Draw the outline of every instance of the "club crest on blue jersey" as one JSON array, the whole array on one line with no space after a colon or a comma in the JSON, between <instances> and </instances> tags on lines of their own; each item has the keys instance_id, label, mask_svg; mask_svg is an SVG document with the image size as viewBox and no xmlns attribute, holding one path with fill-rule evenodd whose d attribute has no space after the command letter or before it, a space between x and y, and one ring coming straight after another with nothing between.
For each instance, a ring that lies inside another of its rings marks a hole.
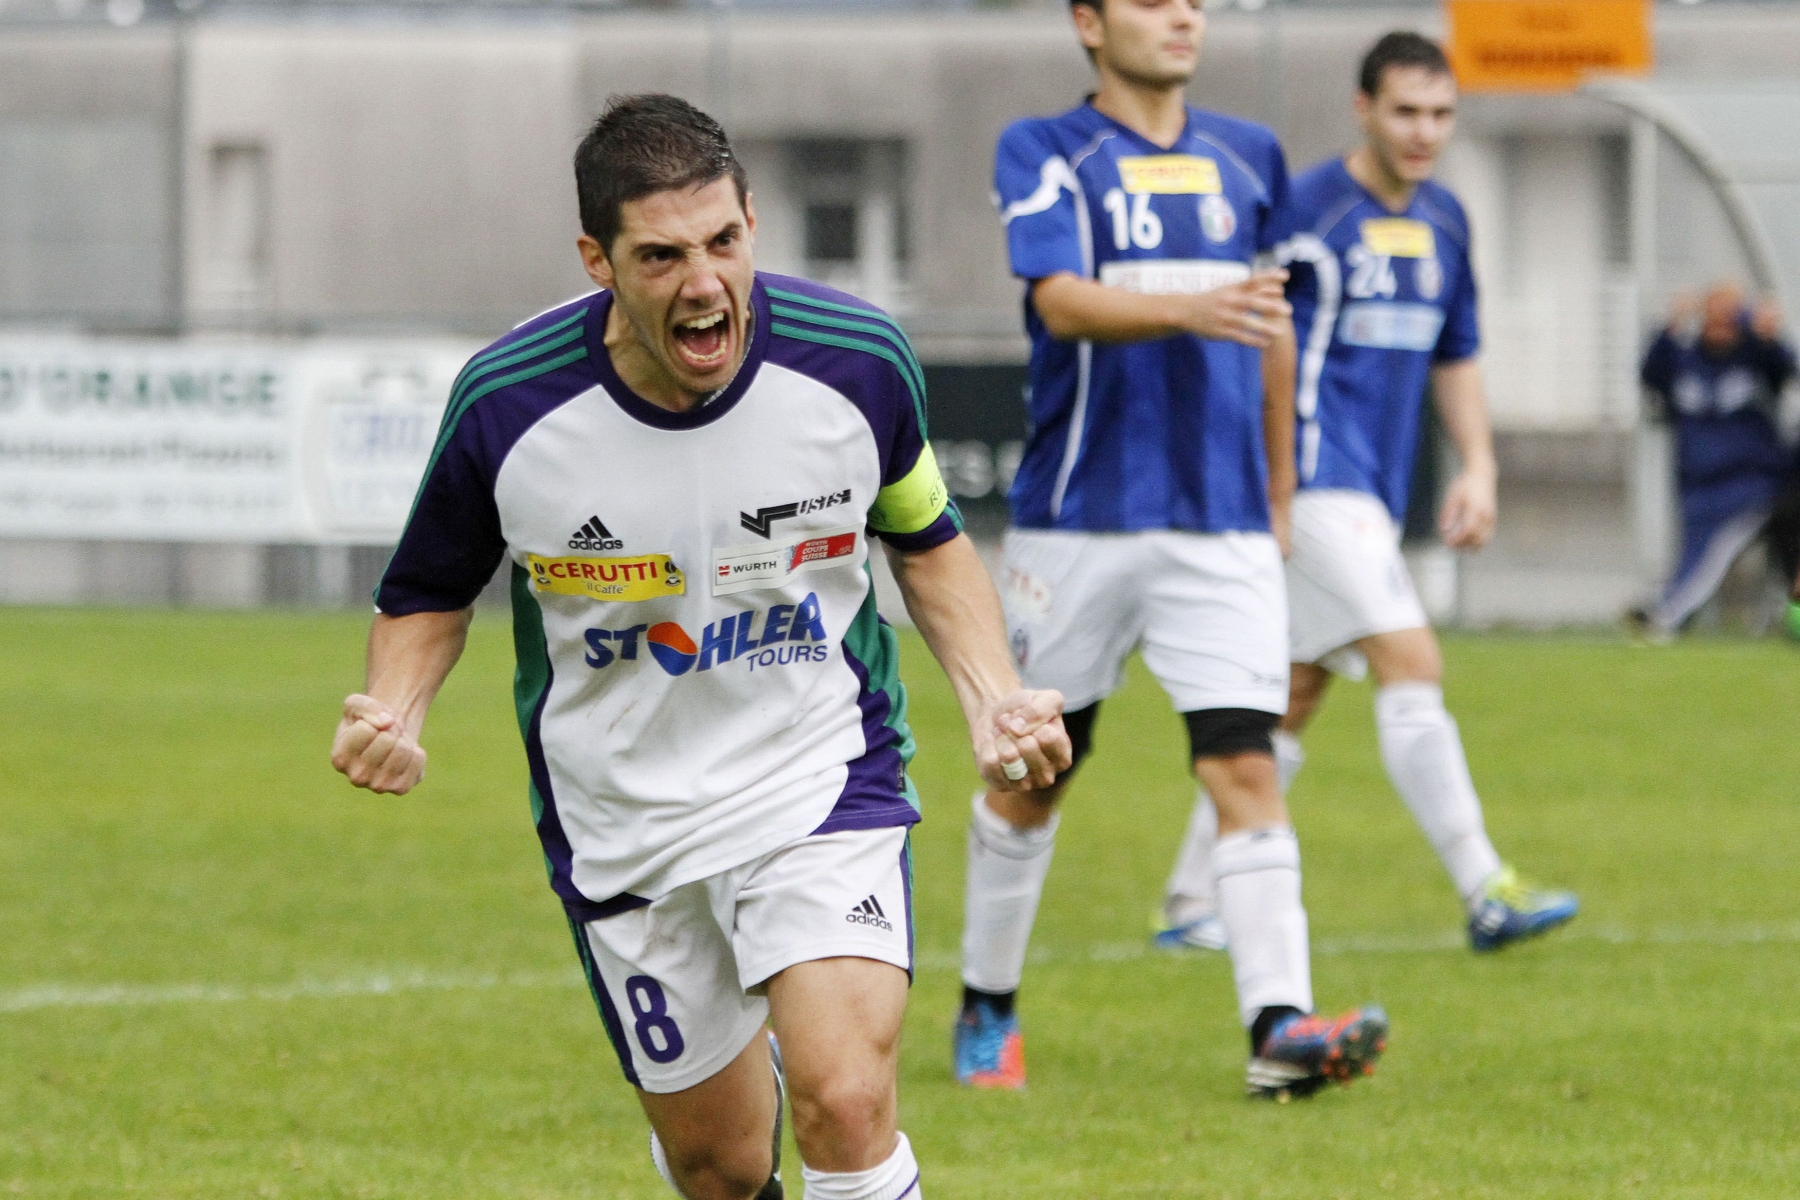
<instances>
[{"instance_id":1,"label":"club crest on blue jersey","mask_svg":"<svg viewBox=\"0 0 1800 1200\"><path fill-rule=\"evenodd\" d=\"M1229 200L1222 194L1203 195L1199 202L1199 216L1203 234L1211 243L1222 244L1229 242L1237 230L1237 215Z\"/></svg>"},{"instance_id":2,"label":"club crest on blue jersey","mask_svg":"<svg viewBox=\"0 0 1800 1200\"><path fill-rule=\"evenodd\" d=\"M698 645L680 624L670 621L618 629L590 628L582 634L588 647L584 662L594 669L605 669L619 661L638 661L640 644L647 646L652 659L671 677L701 672L744 658L749 670L805 662L826 662L829 658L828 638L821 615L821 606L815 593L809 593L798 605L782 604L731 614L705 626Z\"/></svg>"},{"instance_id":3,"label":"club crest on blue jersey","mask_svg":"<svg viewBox=\"0 0 1800 1200\"><path fill-rule=\"evenodd\" d=\"M1444 278L1442 266L1436 256L1417 259L1414 271L1415 286L1421 298L1427 301L1436 301L1442 293Z\"/></svg>"}]
</instances>

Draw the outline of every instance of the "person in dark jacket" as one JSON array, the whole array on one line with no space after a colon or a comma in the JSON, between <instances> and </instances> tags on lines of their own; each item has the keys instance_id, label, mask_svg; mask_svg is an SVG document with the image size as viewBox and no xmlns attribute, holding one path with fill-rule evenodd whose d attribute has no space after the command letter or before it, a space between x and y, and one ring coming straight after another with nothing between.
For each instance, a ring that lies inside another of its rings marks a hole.
<instances>
[{"instance_id":1,"label":"person in dark jacket","mask_svg":"<svg viewBox=\"0 0 1800 1200\"><path fill-rule=\"evenodd\" d=\"M1795 352L1779 338L1779 313L1767 302L1750 309L1737 286L1720 283L1699 299L1677 298L1668 325L1653 342L1642 365L1641 378L1675 432L1678 489L1683 520L1680 562L1656 606L1645 616L1653 633L1673 634L1716 592L1736 558L1766 529L1778 498L1794 479L1794 459L1778 433L1774 415L1783 388L1796 372Z\"/></svg>"}]
</instances>

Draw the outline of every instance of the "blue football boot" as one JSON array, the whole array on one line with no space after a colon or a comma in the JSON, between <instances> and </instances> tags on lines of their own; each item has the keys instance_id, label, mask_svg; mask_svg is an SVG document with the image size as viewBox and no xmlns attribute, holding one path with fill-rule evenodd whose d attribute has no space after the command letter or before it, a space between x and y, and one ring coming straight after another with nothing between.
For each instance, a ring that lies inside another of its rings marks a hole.
<instances>
[{"instance_id":1,"label":"blue football boot","mask_svg":"<svg viewBox=\"0 0 1800 1200\"><path fill-rule=\"evenodd\" d=\"M1160 906L1153 914L1151 920L1151 942L1154 949L1173 952L1200 951L1222 951L1226 949L1226 934L1221 920L1215 914L1204 914L1182 925L1171 922Z\"/></svg>"},{"instance_id":2,"label":"blue football boot","mask_svg":"<svg viewBox=\"0 0 1800 1200\"><path fill-rule=\"evenodd\" d=\"M1022 1038L1016 1014L1002 1015L988 1004L977 1002L964 1007L954 1027L954 1057L957 1082L966 1086L988 1089L1020 1090L1026 1085Z\"/></svg>"},{"instance_id":3,"label":"blue football boot","mask_svg":"<svg viewBox=\"0 0 1800 1200\"><path fill-rule=\"evenodd\" d=\"M1470 917L1468 924L1471 947L1478 952L1494 951L1518 941L1537 936L1568 922L1577 915L1579 904L1573 893L1538 888L1520 877L1512 867L1506 865L1485 887L1483 899Z\"/></svg>"}]
</instances>

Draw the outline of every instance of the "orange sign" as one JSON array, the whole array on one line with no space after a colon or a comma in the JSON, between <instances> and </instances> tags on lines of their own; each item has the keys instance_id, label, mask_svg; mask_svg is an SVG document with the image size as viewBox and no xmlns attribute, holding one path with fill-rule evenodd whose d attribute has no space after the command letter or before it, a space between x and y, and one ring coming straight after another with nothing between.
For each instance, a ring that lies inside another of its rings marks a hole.
<instances>
[{"instance_id":1,"label":"orange sign","mask_svg":"<svg viewBox=\"0 0 1800 1200\"><path fill-rule=\"evenodd\" d=\"M1653 68L1652 0L1446 0L1449 56L1461 87L1467 91L1570 92L1592 74L1646 74Z\"/></svg>"}]
</instances>

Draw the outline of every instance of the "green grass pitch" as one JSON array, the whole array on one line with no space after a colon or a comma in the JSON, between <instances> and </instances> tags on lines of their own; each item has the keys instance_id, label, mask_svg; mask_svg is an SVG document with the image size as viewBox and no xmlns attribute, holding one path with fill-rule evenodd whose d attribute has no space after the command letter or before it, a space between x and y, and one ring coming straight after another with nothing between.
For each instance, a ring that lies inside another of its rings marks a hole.
<instances>
[{"instance_id":1,"label":"green grass pitch","mask_svg":"<svg viewBox=\"0 0 1800 1200\"><path fill-rule=\"evenodd\" d=\"M1652 651L1599 640L1483 636L1449 640L1450 691L1499 847L1529 873L1579 889L1585 911L1569 932L1490 958L1470 955L1443 875L1387 786L1374 750L1368 690L1344 686L1321 715L1291 804L1302 838L1321 1007L1380 1000L1395 1020L1389 1054L1376 1078L1283 1108L1241 1097L1242 1043L1224 959L1147 956L1142 939L1192 795L1178 724L1140 668L1102 714L1095 757L1071 797L1022 995L1032 1086L1021 1096L958 1091L948 1071L966 808L972 780L959 714L918 640L904 643L928 818L917 834L920 969L904 1045L901 1107L933 1200L1106 1197L1767 1197L1800 1195L1800 818L1799 657L1788 644L1702 641ZM509 699L510 647L505 616L486 612L427 729L431 778L407 799L356 794L330 772L324 755L341 696L359 684L363 619L340 615L2 610L0 627L0 1197L480 1197L654 1200L664 1195L645 1154L645 1127L578 979L566 929L541 874Z\"/></svg>"}]
</instances>

